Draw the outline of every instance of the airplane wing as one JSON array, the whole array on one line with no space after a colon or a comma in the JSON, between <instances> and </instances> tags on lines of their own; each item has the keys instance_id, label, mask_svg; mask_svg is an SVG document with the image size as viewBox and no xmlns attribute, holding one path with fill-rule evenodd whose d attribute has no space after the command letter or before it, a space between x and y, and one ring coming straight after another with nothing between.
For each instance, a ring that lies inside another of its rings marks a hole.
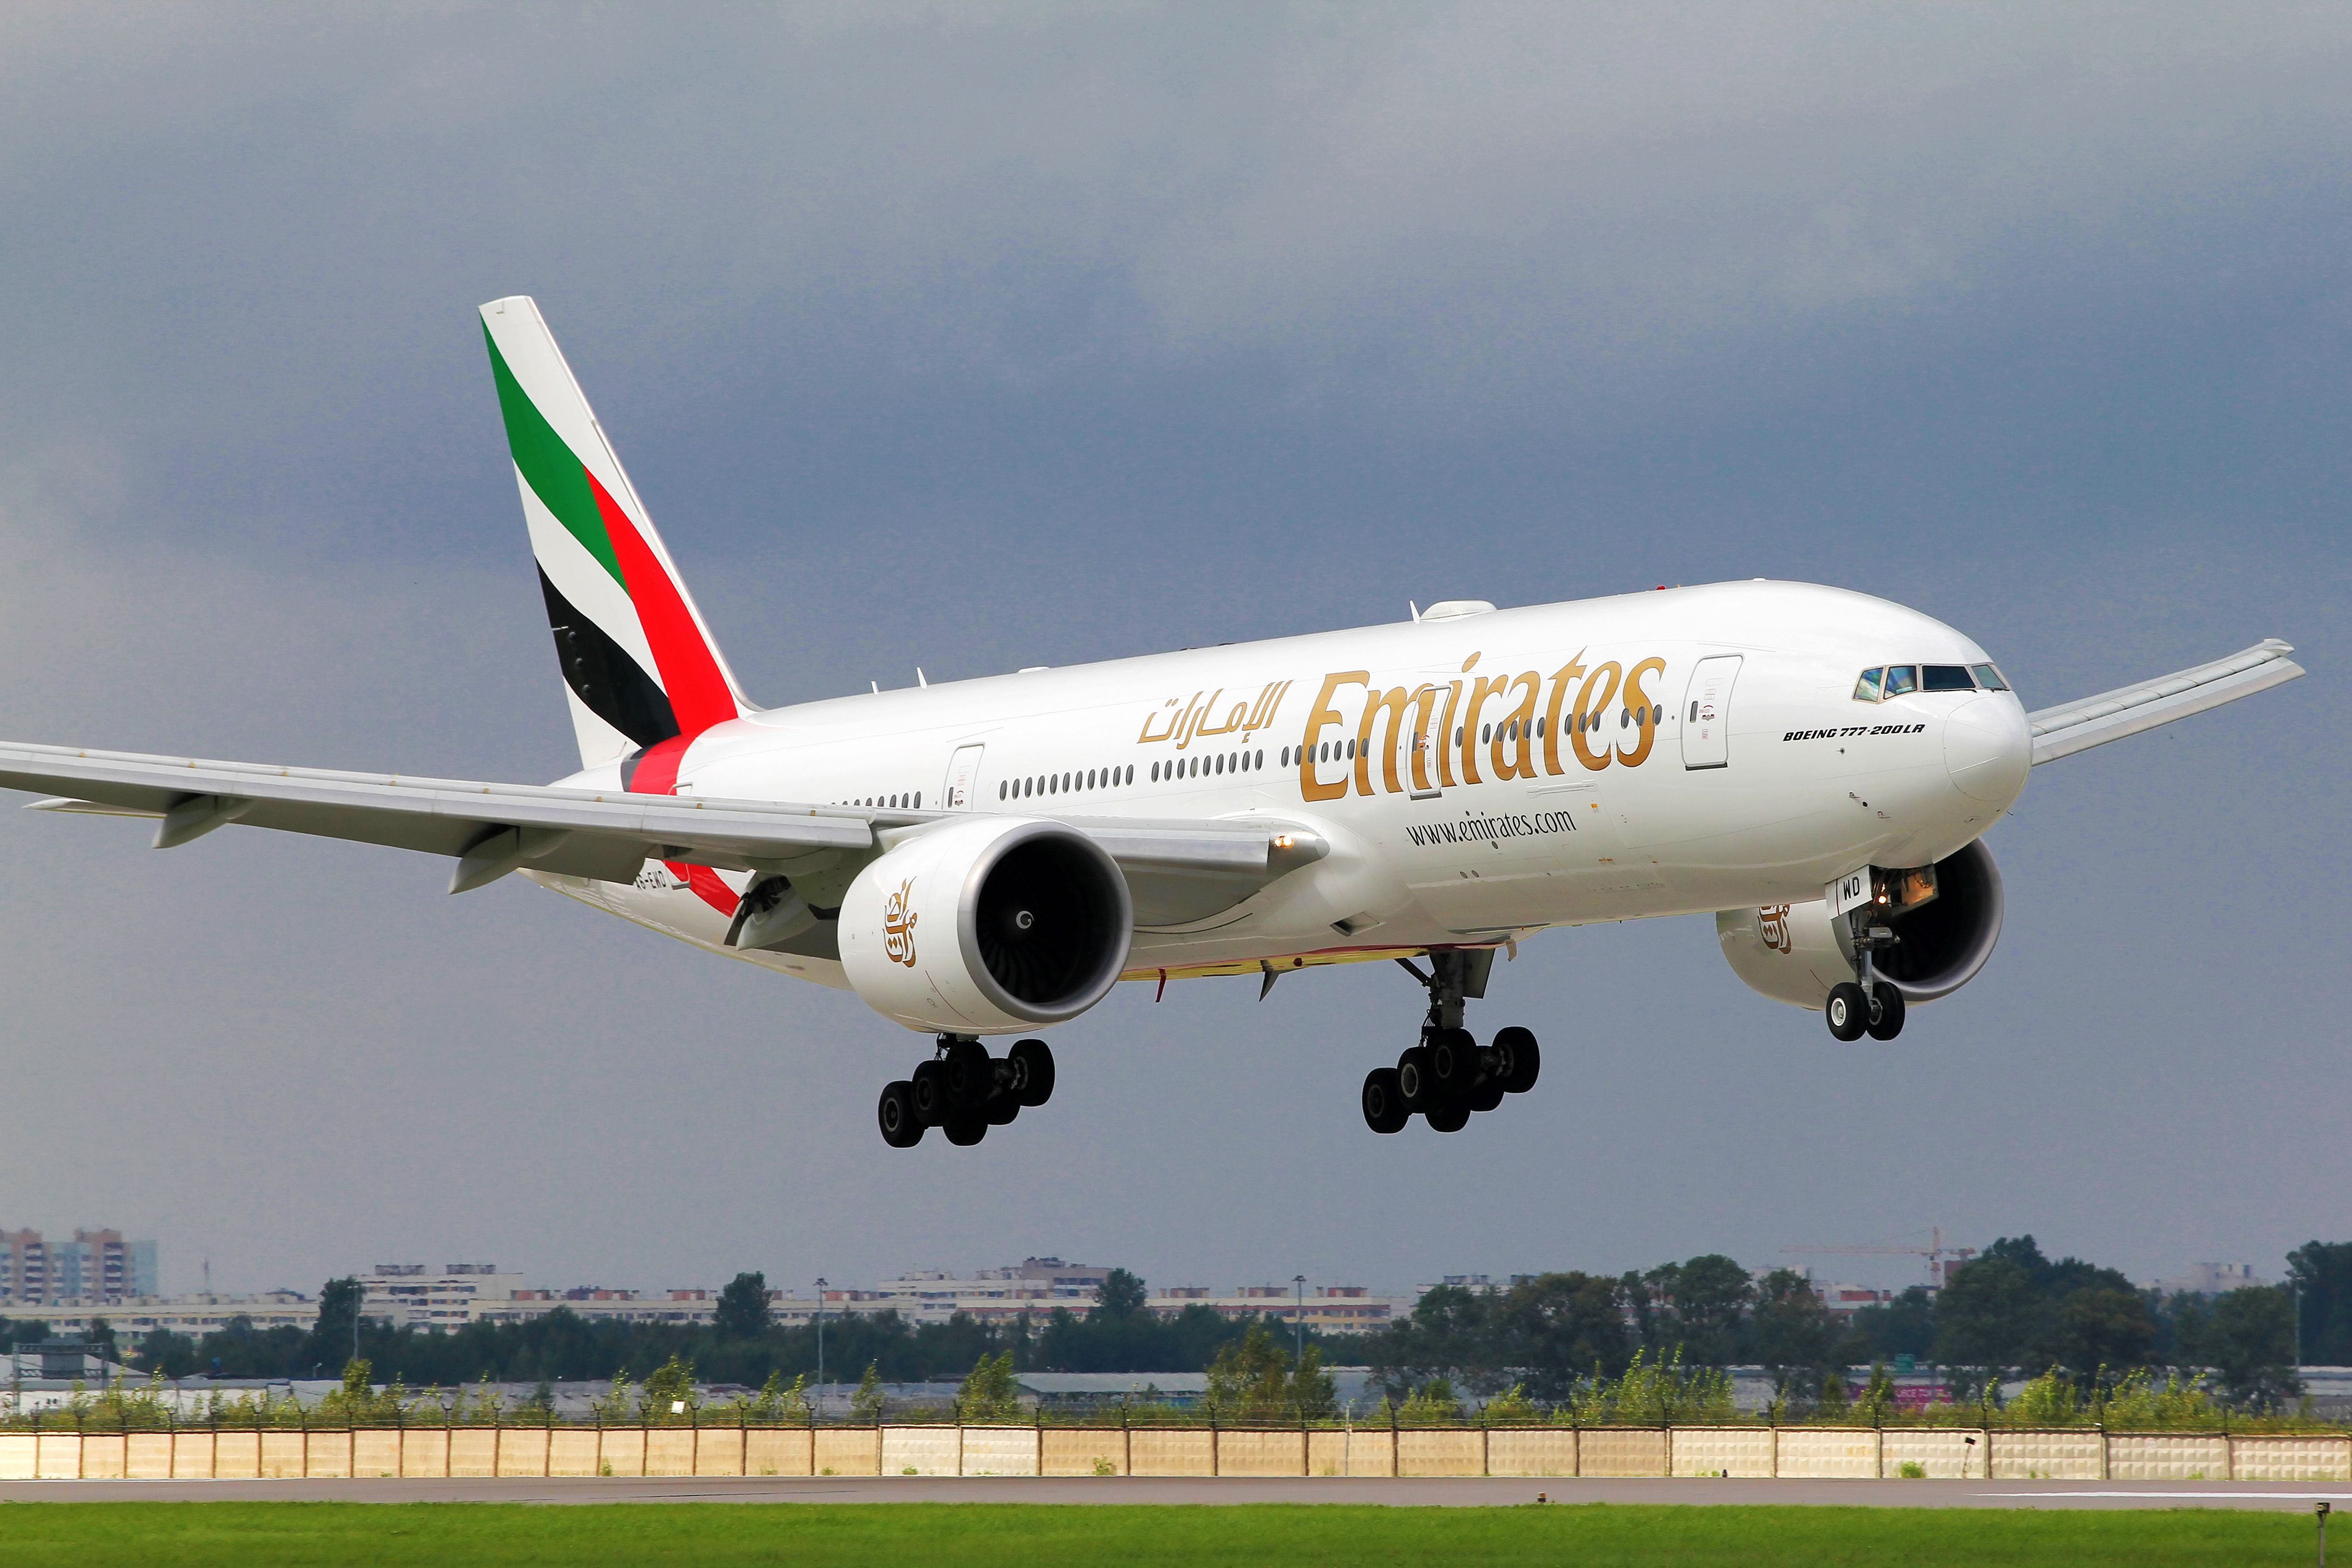
<instances>
[{"instance_id":1,"label":"airplane wing","mask_svg":"<svg viewBox=\"0 0 2352 1568\"><path fill-rule=\"evenodd\" d=\"M884 835L942 819L945 814L633 794L343 772L0 742L0 787L47 794L33 809L157 818L156 847L173 847L230 823L411 849L456 858L450 891L466 891L523 868L611 881L632 881L648 858L741 870L793 871L814 854L841 851L861 856L884 847ZM1061 820L1095 839L1136 879L1194 882L1197 896L1217 889L1229 902L1328 850L1321 840L1264 823L1139 821L1072 816Z\"/></svg>"},{"instance_id":2,"label":"airplane wing","mask_svg":"<svg viewBox=\"0 0 2352 1568\"><path fill-rule=\"evenodd\" d=\"M2294 651L2290 644L2273 637L2230 658L2028 714L2032 742L2032 763L2039 765L2243 698L2301 677L2306 671L2286 656Z\"/></svg>"}]
</instances>

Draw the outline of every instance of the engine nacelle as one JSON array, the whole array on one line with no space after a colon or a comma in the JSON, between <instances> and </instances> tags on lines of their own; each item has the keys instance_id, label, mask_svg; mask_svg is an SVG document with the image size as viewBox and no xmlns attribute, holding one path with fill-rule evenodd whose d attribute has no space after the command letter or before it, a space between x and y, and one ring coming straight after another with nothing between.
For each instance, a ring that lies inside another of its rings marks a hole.
<instances>
[{"instance_id":1,"label":"engine nacelle","mask_svg":"<svg viewBox=\"0 0 2352 1568\"><path fill-rule=\"evenodd\" d=\"M1976 975L1990 958L2000 931L2004 906L2000 878L1989 850L1979 840L1935 866L1937 896L1897 915L1878 917L1902 940L1874 955L1874 970L1903 994L1907 1005L1948 996ZM1718 941L1733 970L1748 987L1769 997L1816 1011L1822 1009L1830 987L1855 978L1853 942L1846 917L1832 917L1823 900L1797 904L1717 912Z\"/></svg>"},{"instance_id":2,"label":"engine nacelle","mask_svg":"<svg viewBox=\"0 0 2352 1568\"><path fill-rule=\"evenodd\" d=\"M1094 841L1055 822L989 816L957 822L917 835L876 858L854 879L840 908L837 929L842 963L852 987L877 1011L915 1030L961 1035L1012 1032L1073 1018L1106 996L1125 965L1134 924L1128 884L1118 864Z\"/></svg>"}]
</instances>

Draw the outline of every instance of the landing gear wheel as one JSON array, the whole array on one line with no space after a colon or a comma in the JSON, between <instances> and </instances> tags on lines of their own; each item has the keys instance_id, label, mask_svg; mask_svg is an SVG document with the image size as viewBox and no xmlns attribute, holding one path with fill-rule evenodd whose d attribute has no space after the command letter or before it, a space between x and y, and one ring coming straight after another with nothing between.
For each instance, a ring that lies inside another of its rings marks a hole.
<instances>
[{"instance_id":1,"label":"landing gear wheel","mask_svg":"<svg viewBox=\"0 0 2352 1568\"><path fill-rule=\"evenodd\" d=\"M1466 1097L1477 1079L1480 1065L1475 1038L1465 1029L1444 1028L1432 1031L1426 1047L1427 1073L1433 1087L1442 1095L1451 1098Z\"/></svg>"},{"instance_id":2,"label":"landing gear wheel","mask_svg":"<svg viewBox=\"0 0 2352 1568\"><path fill-rule=\"evenodd\" d=\"M1850 1042L1861 1038L1868 1025L1869 1007L1861 987L1853 982L1843 982L1832 987L1825 1001L1824 1016L1832 1036L1842 1042Z\"/></svg>"},{"instance_id":3,"label":"landing gear wheel","mask_svg":"<svg viewBox=\"0 0 2352 1568\"><path fill-rule=\"evenodd\" d=\"M988 1126L1008 1125L1016 1119L1022 1108L1021 1102L1008 1090L1001 1089L987 1100L981 1112L982 1118Z\"/></svg>"},{"instance_id":4,"label":"landing gear wheel","mask_svg":"<svg viewBox=\"0 0 2352 1568\"><path fill-rule=\"evenodd\" d=\"M979 1117L961 1114L946 1123L944 1129L945 1134L950 1143L959 1146L970 1146L979 1144L985 1136L989 1123Z\"/></svg>"},{"instance_id":5,"label":"landing gear wheel","mask_svg":"<svg viewBox=\"0 0 2352 1568\"><path fill-rule=\"evenodd\" d=\"M1902 993L1891 983L1880 981L1874 986L1872 999L1874 1004L1866 1028L1872 1038L1881 1041L1892 1041L1901 1034L1906 1016L1906 1005Z\"/></svg>"},{"instance_id":6,"label":"landing gear wheel","mask_svg":"<svg viewBox=\"0 0 2352 1568\"><path fill-rule=\"evenodd\" d=\"M877 1122L886 1144L893 1148L910 1148L919 1142L925 1131L925 1124L916 1112L912 1083L900 1079L885 1086L877 1108Z\"/></svg>"},{"instance_id":7,"label":"landing gear wheel","mask_svg":"<svg viewBox=\"0 0 2352 1568\"><path fill-rule=\"evenodd\" d=\"M1433 1107L1423 1113L1428 1125L1436 1131L1446 1133L1456 1132L1467 1124L1471 1111L1467 1104L1458 1101Z\"/></svg>"},{"instance_id":8,"label":"landing gear wheel","mask_svg":"<svg viewBox=\"0 0 2352 1568\"><path fill-rule=\"evenodd\" d=\"M1377 1133L1392 1134L1402 1131L1412 1113L1406 1108L1396 1068L1380 1068L1369 1073L1362 1087L1360 1102L1364 1118L1369 1127Z\"/></svg>"},{"instance_id":9,"label":"landing gear wheel","mask_svg":"<svg viewBox=\"0 0 2352 1568\"><path fill-rule=\"evenodd\" d=\"M1466 1103L1470 1111L1481 1113L1494 1110L1500 1106L1507 1093L1506 1086L1497 1079L1489 1076L1470 1091Z\"/></svg>"},{"instance_id":10,"label":"landing gear wheel","mask_svg":"<svg viewBox=\"0 0 2352 1568\"><path fill-rule=\"evenodd\" d=\"M1494 1037L1492 1047L1500 1058L1497 1076L1505 1091L1513 1094L1528 1092L1537 1083L1540 1067L1540 1053L1536 1037L1525 1027L1512 1026L1499 1030Z\"/></svg>"},{"instance_id":11,"label":"landing gear wheel","mask_svg":"<svg viewBox=\"0 0 2352 1568\"><path fill-rule=\"evenodd\" d=\"M909 1087L912 1106L920 1127L943 1126L948 1119L951 1099L948 1090L944 1063L935 1060L919 1063L910 1075Z\"/></svg>"},{"instance_id":12,"label":"landing gear wheel","mask_svg":"<svg viewBox=\"0 0 2352 1568\"><path fill-rule=\"evenodd\" d=\"M1426 1110L1436 1098L1429 1073L1428 1052L1425 1047L1414 1046L1402 1054L1395 1070L1402 1102L1408 1115Z\"/></svg>"},{"instance_id":13,"label":"landing gear wheel","mask_svg":"<svg viewBox=\"0 0 2352 1568\"><path fill-rule=\"evenodd\" d=\"M950 1042L940 1064L944 1070L946 1085L951 1102L965 1108L977 1109L986 1100L992 1086L992 1059L985 1047L976 1040L961 1039Z\"/></svg>"},{"instance_id":14,"label":"landing gear wheel","mask_svg":"<svg viewBox=\"0 0 2352 1568\"><path fill-rule=\"evenodd\" d=\"M1045 1105L1050 1099L1056 1079L1054 1057L1045 1042L1034 1038L1018 1041L1008 1052L1005 1059L1013 1072L1006 1088L1021 1106L1034 1108Z\"/></svg>"}]
</instances>

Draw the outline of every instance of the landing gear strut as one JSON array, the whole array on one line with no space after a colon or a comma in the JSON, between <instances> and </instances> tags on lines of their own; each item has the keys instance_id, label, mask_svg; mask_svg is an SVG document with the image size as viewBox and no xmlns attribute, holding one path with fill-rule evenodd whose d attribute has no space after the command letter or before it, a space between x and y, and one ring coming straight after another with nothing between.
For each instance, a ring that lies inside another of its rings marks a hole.
<instances>
[{"instance_id":1,"label":"landing gear strut","mask_svg":"<svg viewBox=\"0 0 2352 1568\"><path fill-rule=\"evenodd\" d=\"M965 1147L982 1142L989 1127L1012 1123L1023 1108L1042 1106L1050 1099L1055 1080L1054 1058L1045 1041L1034 1039L1019 1040L1003 1058L992 1057L977 1037L940 1035L933 1059L919 1063L908 1079L886 1085L877 1106L877 1123L886 1144L907 1149L919 1142L928 1128L940 1127L950 1143Z\"/></svg>"},{"instance_id":2,"label":"landing gear strut","mask_svg":"<svg viewBox=\"0 0 2352 1568\"><path fill-rule=\"evenodd\" d=\"M1867 910L1858 912L1853 936L1857 980L1832 986L1824 1001L1824 1016L1831 1035L1843 1043L1859 1039L1865 1033L1877 1041L1892 1041L1902 1032L1906 1013L1905 996L1894 984L1878 977L1874 954L1895 945L1902 940L1888 926L1866 924Z\"/></svg>"},{"instance_id":3,"label":"landing gear strut","mask_svg":"<svg viewBox=\"0 0 2352 1568\"><path fill-rule=\"evenodd\" d=\"M1539 1073L1541 1053L1531 1031L1515 1026L1503 1029L1483 1048L1463 1025L1465 1000L1482 998L1494 957L1492 949L1433 951L1427 973L1406 958L1396 961L1428 990L1430 1005L1417 1042L1402 1055L1395 1068L1377 1068L1364 1079L1360 1105L1368 1126L1382 1134L1399 1132L1414 1114L1420 1114L1434 1131L1458 1131L1474 1113L1496 1109L1506 1095L1532 1089Z\"/></svg>"}]
</instances>

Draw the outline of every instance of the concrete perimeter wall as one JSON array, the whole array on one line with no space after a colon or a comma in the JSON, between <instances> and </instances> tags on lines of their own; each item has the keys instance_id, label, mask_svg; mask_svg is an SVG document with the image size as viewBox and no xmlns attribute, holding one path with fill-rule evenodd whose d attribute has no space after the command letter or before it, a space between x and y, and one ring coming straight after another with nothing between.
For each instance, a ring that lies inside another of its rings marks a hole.
<instances>
[{"instance_id":1,"label":"concrete perimeter wall","mask_svg":"<svg viewBox=\"0 0 2352 1568\"><path fill-rule=\"evenodd\" d=\"M0 1431L0 1480L653 1476L716 1476L1601 1477L1894 1478L1909 1467L1929 1479L2352 1481L2352 1435L2131 1434L2083 1429L1756 1427L1415 1429L1342 1430L907 1426L877 1428L501 1427L101 1433Z\"/></svg>"}]
</instances>

